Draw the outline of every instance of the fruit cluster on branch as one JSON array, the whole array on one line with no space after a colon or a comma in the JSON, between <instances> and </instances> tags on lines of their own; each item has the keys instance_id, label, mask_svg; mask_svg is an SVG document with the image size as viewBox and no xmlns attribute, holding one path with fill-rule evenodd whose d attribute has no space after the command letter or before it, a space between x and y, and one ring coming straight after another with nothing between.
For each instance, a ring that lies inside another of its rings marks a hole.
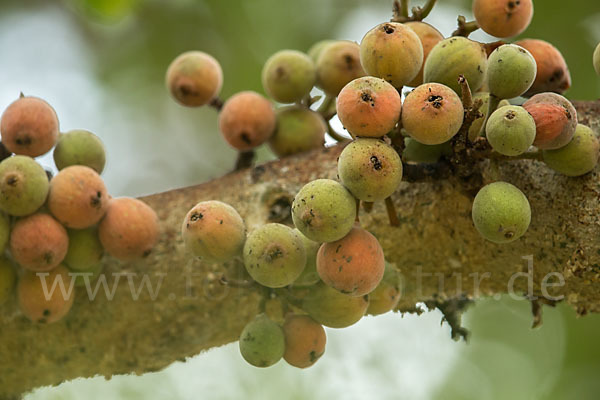
<instances>
[{"instance_id":1,"label":"fruit cluster on branch","mask_svg":"<svg viewBox=\"0 0 600 400\"><path fill-rule=\"evenodd\" d=\"M322 147L326 132L333 140L347 140L332 128L330 121L335 115L353 140L345 146L338 159L338 180L316 179L304 186L296 195L291 208L294 228L270 222L247 233L242 219L232 207L218 201L201 202L187 214L181 230L188 248L195 256L209 259L219 253L221 262L242 255L249 281L272 290L264 293L281 297L288 319L302 318L331 327L346 327L358 321L365 312L376 314L394 309L398 300L398 270L385 263L383 251L376 238L359 226L360 202L368 213L374 202L385 201L391 226L400 223L391 197L404 179L410 181L443 179L453 173L472 182L468 189L477 192L472 207L473 226L485 239L498 244L510 244L526 234L532 217L528 199L517 186L501 181L484 182L480 176L481 160L540 159L557 172L570 176L584 175L596 167L600 145L596 135L588 126L579 125L573 105L560 94L570 87L570 74L561 53L548 42L529 38L512 44L505 42L481 43L468 39L470 33L480 28L499 39L512 38L525 30L533 18L533 0L473 0L473 23L460 16L453 36L445 39L434 27L422 22L437 1L430 0L422 7L414 7L409 17L409 0L394 1L393 20L379 24L365 34L360 44L328 40L317 43L305 54L295 50L280 50L266 61L261 78L266 92L276 102L295 105L274 109L268 100L255 92L242 92L227 100L219 115L220 130L228 143L246 155L255 147L266 142L277 155L284 156ZM218 61L203 52L190 52L180 55L169 68L166 83L175 99L189 107L215 102L223 79ZM245 359L255 366L271 366L289 350L295 352L297 343L261 311L240 336L240 349ZM325 97L318 108L310 107L320 99L312 96L313 87L320 89ZM322 349L302 348L320 356ZM376 312L370 311L369 303L378 304ZM594 62L598 67L600 57L595 53ZM404 87L414 88L403 95Z\"/></svg>"},{"instance_id":2,"label":"fruit cluster on branch","mask_svg":"<svg viewBox=\"0 0 600 400\"><path fill-rule=\"evenodd\" d=\"M0 163L0 277L0 306L16 291L19 308L23 315L35 323L54 323L67 315L73 305L77 287L88 285L101 274L104 251L116 258L127 261L147 256L158 239L158 220L155 211L139 199L127 198L111 198L100 175L105 166L105 148L99 138L90 132L83 130L74 130L59 134L59 121L54 109L41 98L22 96L8 106L2 115L0 125L4 159ZM54 160L59 173L52 177L35 159L53 149Z\"/></svg>"}]
</instances>

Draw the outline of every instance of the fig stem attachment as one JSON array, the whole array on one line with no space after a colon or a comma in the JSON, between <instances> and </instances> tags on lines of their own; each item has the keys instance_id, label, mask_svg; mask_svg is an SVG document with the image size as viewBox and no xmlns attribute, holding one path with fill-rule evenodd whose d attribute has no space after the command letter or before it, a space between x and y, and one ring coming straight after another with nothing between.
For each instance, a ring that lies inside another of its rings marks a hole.
<instances>
[{"instance_id":1,"label":"fig stem attachment","mask_svg":"<svg viewBox=\"0 0 600 400\"><path fill-rule=\"evenodd\" d=\"M213 108L217 111L219 112L222 110L224 103L224 101L220 98L217 96L210 101L209 106Z\"/></svg>"},{"instance_id":2,"label":"fig stem attachment","mask_svg":"<svg viewBox=\"0 0 600 400\"><path fill-rule=\"evenodd\" d=\"M407 18L409 17L409 0L400 0L400 15L401 15Z\"/></svg>"},{"instance_id":3,"label":"fig stem attachment","mask_svg":"<svg viewBox=\"0 0 600 400\"><path fill-rule=\"evenodd\" d=\"M394 203L391 197L391 196L387 198L386 197L385 202L386 208L390 224L390 226L392 226L396 227L400 225L400 223Z\"/></svg>"},{"instance_id":4,"label":"fig stem attachment","mask_svg":"<svg viewBox=\"0 0 600 400\"><path fill-rule=\"evenodd\" d=\"M393 3L393 16L390 22L398 22L402 23L410 20L408 13L409 4L409 0L395 0Z\"/></svg>"},{"instance_id":5,"label":"fig stem attachment","mask_svg":"<svg viewBox=\"0 0 600 400\"><path fill-rule=\"evenodd\" d=\"M327 132L329 136L333 139L338 142L343 142L348 141L348 139L342 136L333 129L329 121L327 121Z\"/></svg>"},{"instance_id":6,"label":"fig stem attachment","mask_svg":"<svg viewBox=\"0 0 600 400\"><path fill-rule=\"evenodd\" d=\"M470 34L479 29L479 26L476 21L467 22L465 17L461 15L457 19L458 24L458 28L452 33L452 36L459 36L468 37Z\"/></svg>"},{"instance_id":7,"label":"fig stem attachment","mask_svg":"<svg viewBox=\"0 0 600 400\"><path fill-rule=\"evenodd\" d=\"M463 105L464 109L467 110L472 107L473 104L472 93L468 82L464 75L460 74L458 78L458 83L460 84L461 90L461 94L462 94L461 98Z\"/></svg>"},{"instance_id":8,"label":"fig stem attachment","mask_svg":"<svg viewBox=\"0 0 600 400\"><path fill-rule=\"evenodd\" d=\"M437 0L427 0L426 4L422 7L413 7L412 10L412 20L415 21L421 21L427 17L430 13L435 5Z\"/></svg>"},{"instance_id":9,"label":"fig stem attachment","mask_svg":"<svg viewBox=\"0 0 600 400\"><path fill-rule=\"evenodd\" d=\"M255 151L254 150L250 150L248 151L240 151L238 154L235 165L234 170L235 171L237 171L251 167L253 164L254 159L255 155Z\"/></svg>"}]
</instances>

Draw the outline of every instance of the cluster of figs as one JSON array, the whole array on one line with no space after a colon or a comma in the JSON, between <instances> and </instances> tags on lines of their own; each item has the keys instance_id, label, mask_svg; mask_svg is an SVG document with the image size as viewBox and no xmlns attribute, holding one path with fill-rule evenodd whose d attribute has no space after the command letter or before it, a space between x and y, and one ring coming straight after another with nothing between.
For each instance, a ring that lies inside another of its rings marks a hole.
<instances>
[{"instance_id":1,"label":"cluster of figs","mask_svg":"<svg viewBox=\"0 0 600 400\"><path fill-rule=\"evenodd\" d=\"M74 303L78 286L89 286L102 273L104 253L119 260L130 262L147 256L157 241L160 232L156 212L141 200L127 197L111 198L101 176L106 160L104 144L97 136L87 130L76 130L60 133L58 117L53 107L41 98L22 95L3 111L0 123L2 159L0 166L0 304L16 302L23 316L36 323L54 323L67 315ZM54 165L60 171L55 175L44 169L37 158L53 150Z\"/></svg>"},{"instance_id":2,"label":"cluster of figs","mask_svg":"<svg viewBox=\"0 0 600 400\"><path fill-rule=\"evenodd\" d=\"M281 300L283 312L279 316L262 308L242 332L239 343L242 356L252 365L266 368L283 357L289 364L302 368L312 365L323 353L326 339L323 327L342 328L356 323L365 313L376 315L395 309L401 294L402 275L396 267L386 262L378 239L360 226L357 218L360 203L389 201L403 180L403 164L435 163L456 153L458 138L464 143L486 142L491 148L489 159L537 159L558 173L568 176L582 176L596 168L600 145L595 131L579 123L573 104L561 94L571 86L570 72L560 51L544 40L524 39L511 43L507 40L522 33L533 19L533 1L473 0L474 22L462 25L455 36L445 38L436 28L416 18L381 23L367 32L359 44L350 41L328 40L316 43L307 53L286 49L273 54L265 63L261 77L265 93L279 106L254 91L239 92L223 103L218 97L223 82L220 65L212 56L196 50L178 56L167 69L166 84L175 100L186 106L214 105L219 111L219 128L225 140L238 151L247 152L266 142L278 157L323 147L326 134L345 145L338 159L338 179L316 179L302 187L296 195L291 208L293 227L273 222L247 228L242 217L231 205L215 200L200 202L189 211L182 224L182 236L189 253L215 263L241 259L250 280L262 291ZM474 228L487 240L501 245L515 241L525 234L531 221L531 207L525 194L511 183L498 181L485 184L473 199L472 214ZM475 26L502 40L491 44L469 40L465 26ZM351 140L332 129L331 120L337 116ZM600 75L600 45L594 56L594 64ZM310 96L315 89L323 95Z\"/></svg>"}]
</instances>

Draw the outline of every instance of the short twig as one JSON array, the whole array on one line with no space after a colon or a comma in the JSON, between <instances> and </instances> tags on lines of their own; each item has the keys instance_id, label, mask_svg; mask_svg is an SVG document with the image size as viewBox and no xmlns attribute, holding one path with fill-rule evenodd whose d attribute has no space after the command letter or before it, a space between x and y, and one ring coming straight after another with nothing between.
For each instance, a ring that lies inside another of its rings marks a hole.
<instances>
[{"instance_id":1,"label":"short twig","mask_svg":"<svg viewBox=\"0 0 600 400\"><path fill-rule=\"evenodd\" d=\"M400 14L404 17L408 18L409 17L408 13L409 7L409 0L400 0Z\"/></svg>"},{"instance_id":2,"label":"short twig","mask_svg":"<svg viewBox=\"0 0 600 400\"><path fill-rule=\"evenodd\" d=\"M346 138L337 133L332 127L329 121L327 121L327 127L328 131L327 132L330 137L338 142L343 142L348 141L348 138Z\"/></svg>"},{"instance_id":3,"label":"short twig","mask_svg":"<svg viewBox=\"0 0 600 400\"><path fill-rule=\"evenodd\" d=\"M408 10L408 4L407 0L395 0L393 4L393 16L390 22L397 22L401 23L409 21Z\"/></svg>"},{"instance_id":4,"label":"short twig","mask_svg":"<svg viewBox=\"0 0 600 400\"><path fill-rule=\"evenodd\" d=\"M452 36L460 36L467 37L473 32L479 29L479 26L476 21L467 22L465 16L459 16L457 20L458 24L458 28L452 33Z\"/></svg>"},{"instance_id":5,"label":"short twig","mask_svg":"<svg viewBox=\"0 0 600 400\"><path fill-rule=\"evenodd\" d=\"M409 0L395 0L393 7L393 16L390 22L397 22L402 23L412 21L421 21L427 17L430 13L435 5L437 0L427 0L426 4L422 7L411 7L412 15L409 16Z\"/></svg>"},{"instance_id":6,"label":"short twig","mask_svg":"<svg viewBox=\"0 0 600 400\"><path fill-rule=\"evenodd\" d=\"M405 139L401 132L401 121L399 121L397 126L388 136L391 142L391 146L395 149L399 156L401 156L405 149Z\"/></svg>"},{"instance_id":7,"label":"short twig","mask_svg":"<svg viewBox=\"0 0 600 400\"><path fill-rule=\"evenodd\" d=\"M473 145L469 136L469 130L474 120L483 117L479 111L482 104L480 99L473 102L469 85L466 78L461 75L459 81L462 91L462 100L466 107L464 105L464 116L463 123L459 131L451 140L451 144L453 151L450 161L453 169L459 176L466 177L473 175L475 167L475 158L472 153Z\"/></svg>"},{"instance_id":8,"label":"short twig","mask_svg":"<svg viewBox=\"0 0 600 400\"><path fill-rule=\"evenodd\" d=\"M485 49L488 56L497 48L507 43L507 42L500 40L501 41L490 42L492 43L487 43L483 44L484 48Z\"/></svg>"},{"instance_id":9,"label":"short twig","mask_svg":"<svg viewBox=\"0 0 600 400\"><path fill-rule=\"evenodd\" d=\"M462 162L464 161L464 152L470 145L469 130L474 120L481 117L481 115L478 110L481 105L481 100L473 102L472 95L467 79L461 74L458 79L462 93L462 99L464 111L464 116L463 123L459 131L452 140L451 145L456 156L461 156L462 160L457 160L457 157L454 157L455 161Z\"/></svg>"},{"instance_id":10,"label":"short twig","mask_svg":"<svg viewBox=\"0 0 600 400\"><path fill-rule=\"evenodd\" d=\"M394 203L391 197L391 196L387 198L386 197L385 202L386 208L389 220L390 226L392 226L396 227L400 225L400 223Z\"/></svg>"},{"instance_id":11,"label":"short twig","mask_svg":"<svg viewBox=\"0 0 600 400\"><path fill-rule=\"evenodd\" d=\"M461 88L463 108L466 110L470 109L473 105L472 94L470 87L467 80L463 74L459 75L458 82Z\"/></svg>"},{"instance_id":12,"label":"short twig","mask_svg":"<svg viewBox=\"0 0 600 400\"><path fill-rule=\"evenodd\" d=\"M0 142L0 161L1 161L11 156L12 154L4 145L4 144Z\"/></svg>"},{"instance_id":13,"label":"short twig","mask_svg":"<svg viewBox=\"0 0 600 400\"><path fill-rule=\"evenodd\" d=\"M217 97L213 98L209 104L209 106L217 110L217 111L221 111L222 107L223 109L224 102L221 98Z\"/></svg>"},{"instance_id":14,"label":"short twig","mask_svg":"<svg viewBox=\"0 0 600 400\"><path fill-rule=\"evenodd\" d=\"M413 7L412 10L412 20L415 21L421 21L427 17L430 13L435 5L437 0L427 0L426 4L422 7Z\"/></svg>"},{"instance_id":15,"label":"short twig","mask_svg":"<svg viewBox=\"0 0 600 400\"><path fill-rule=\"evenodd\" d=\"M312 98L308 93L305 97L298 102L297 102L299 106L306 107L304 108L309 108L311 104Z\"/></svg>"},{"instance_id":16,"label":"short twig","mask_svg":"<svg viewBox=\"0 0 600 400\"><path fill-rule=\"evenodd\" d=\"M313 96L315 97L310 97L309 103L309 107L316 103L317 102L323 97L321 96Z\"/></svg>"},{"instance_id":17,"label":"short twig","mask_svg":"<svg viewBox=\"0 0 600 400\"><path fill-rule=\"evenodd\" d=\"M254 150L251 150L247 151L240 151L238 154L234 169L234 171L238 171L247 168L251 167L253 163L255 155L255 151Z\"/></svg>"}]
</instances>

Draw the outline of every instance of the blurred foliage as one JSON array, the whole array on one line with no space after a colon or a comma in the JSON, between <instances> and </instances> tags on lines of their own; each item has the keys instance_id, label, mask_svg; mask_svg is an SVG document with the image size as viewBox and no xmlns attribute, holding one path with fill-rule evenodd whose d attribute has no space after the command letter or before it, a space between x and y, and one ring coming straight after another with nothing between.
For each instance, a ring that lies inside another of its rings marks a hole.
<instances>
[{"instance_id":1,"label":"blurred foliage","mask_svg":"<svg viewBox=\"0 0 600 400\"><path fill-rule=\"evenodd\" d=\"M140 4L141 0L72 0L71 4L88 18L97 20L104 23L117 22L136 11L136 7Z\"/></svg>"},{"instance_id":2,"label":"blurred foliage","mask_svg":"<svg viewBox=\"0 0 600 400\"><path fill-rule=\"evenodd\" d=\"M214 55L222 64L225 76L223 98L243 89L263 92L260 81L261 64L274 52L283 48L305 50L322 38L358 39L374 24L391 16L391 0L54 0L4 0L0 2L0 49L4 57L0 67L1 107L5 107L21 89L46 98L57 108L63 129L85 128L93 130L107 143L109 162L104 176L112 195L139 195L202 182L228 172L236 155L219 136L214 109L186 109L175 104L164 89L164 74L170 61L184 50L199 49ZM227 379L241 382L238 390L256 398L267 384L293 381L295 394L285 398L330 398L336 394L332 388L362 387L362 397L378 398L477 399L597 399L600 388L597 372L600 368L600 315L576 319L570 307L545 308L545 324L541 329L530 331L531 317L527 301L489 300L479 302L466 316L466 325L472 329L472 341L466 345L434 340L442 328L428 316L401 318L396 315L367 320L346 331L332 331L327 354L312 371L300 372L280 366L267 372L244 367L236 349L202 355L221 366L203 365L204 370L228 371ZM597 99L600 92L600 81L593 72L591 61L592 50L600 38L600 3L596 0L535 0L535 20L522 36L548 40L563 52L573 76L573 88L566 94L573 99ZM147 375L141 378L123 377L106 384L101 380L68 398L87 398L99 388L121 381L114 395L124 399L149 398L193 398L178 392L176 388L197 379L198 371L179 365L176 373ZM438 0L438 9L430 18L446 18L446 26L453 26L456 12L470 9L471 0ZM212 381L217 373L202 381L205 388L230 387L232 382ZM65 398L61 391L39 391L35 398ZM447 372L445 379L430 380L434 370ZM273 157L265 147L259 151L261 161ZM366 364L352 363L359 348ZM411 397L405 397L407 383L412 382ZM186 378L164 386L173 376ZM273 386L273 390L284 391L283 384ZM418 391L415 385L426 385L427 390Z\"/></svg>"},{"instance_id":3,"label":"blurred foliage","mask_svg":"<svg viewBox=\"0 0 600 400\"><path fill-rule=\"evenodd\" d=\"M323 38L335 37L336 25L354 8L367 2L358 0L305 0L301 1L239 0L63 0L86 18L80 20L83 30L91 30L90 23L108 24L117 29L102 30L102 36L103 50L97 54L104 60L101 64L105 73L131 65L131 54L140 54L146 57L137 60L152 69L166 65L177 53L193 48L200 48L212 54L221 61L226 77L224 95L229 95L244 88L261 91L260 72L264 60L271 54L281 48L307 49L313 43ZM600 2L585 0L538 0L535 4L535 12L532 24L519 38L541 38L554 44L564 55L575 79L568 97L582 100L597 99L600 86L591 65L591 55L599 37L590 36L600 21ZM472 0L438 0L439 4L455 4L469 10ZM123 49L115 43L128 44ZM379 1L377 5L392 1ZM121 51L115 52L115 47L119 47Z\"/></svg>"}]
</instances>

